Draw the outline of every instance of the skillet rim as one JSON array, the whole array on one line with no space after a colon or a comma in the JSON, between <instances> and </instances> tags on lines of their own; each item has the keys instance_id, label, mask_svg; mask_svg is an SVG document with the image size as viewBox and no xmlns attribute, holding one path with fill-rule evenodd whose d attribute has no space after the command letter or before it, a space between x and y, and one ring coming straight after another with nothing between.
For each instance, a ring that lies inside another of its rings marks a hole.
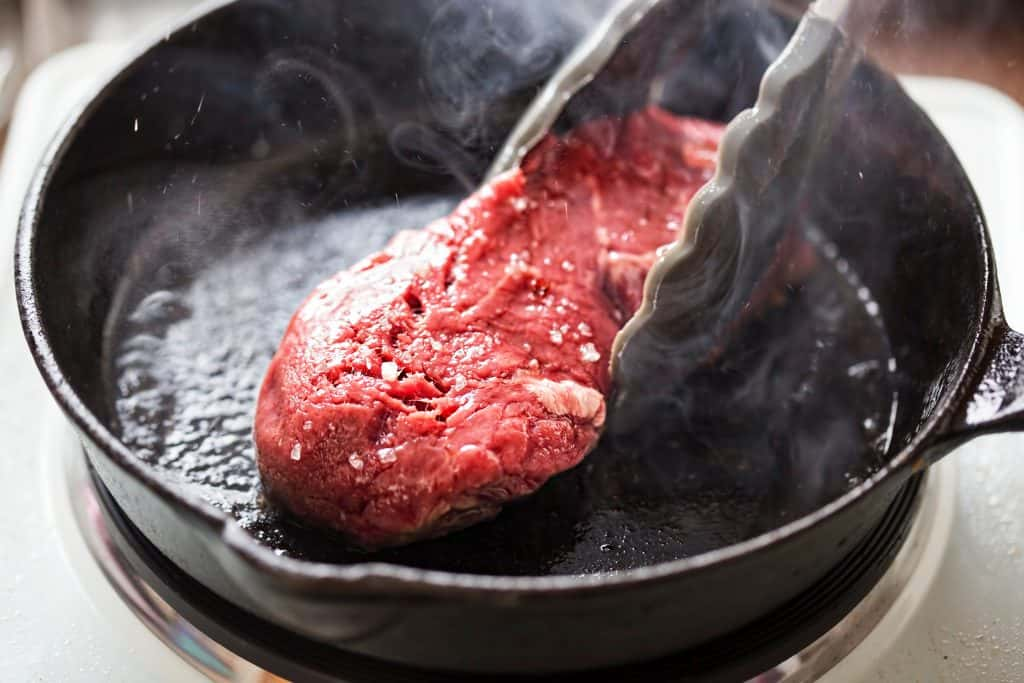
<instances>
[{"instance_id":1,"label":"skillet rim","mask_svg":"<svg viewBox=\"0 0 1024 683\"><path fill-rule=\"evenodd\" d=\"M293 591L369 596L396 593L429 596L508 599L509 595L537 599L595 593L607 588L646 585L717 567L802 535L879 488L884 481L908 470L917 471L927 466L927 451L955 411L971 396L971 380L982 372L995 331L1003 324L992 244L976 193L959 160L950 170L972 212L983 280L975 305L979 315L970 335L968 355L930 417L919 425L914 438L874 475L830 503L794 521L744 541L698 555L637 568L580 575L524 576L482 575L422 569L382 562L340 565L279 556L241 528L235 519L194 495L170 488L90 412L59 366L43 324L37 294L35 261L38 231L52 181L85 123L107 96L151 50L188 29L191 24L233 4L238 0L207 0L171 24L134 44L124 59L72 112L44 153L24 201L15 243L14 283L21 324L33 358L49 390L74 426L114 465L178 512L187 512L251 570L284 583ZM948 142L927 115L908 95L904 103L917 112L937 139L948 147Z\"/></svg>"}]
</instances>

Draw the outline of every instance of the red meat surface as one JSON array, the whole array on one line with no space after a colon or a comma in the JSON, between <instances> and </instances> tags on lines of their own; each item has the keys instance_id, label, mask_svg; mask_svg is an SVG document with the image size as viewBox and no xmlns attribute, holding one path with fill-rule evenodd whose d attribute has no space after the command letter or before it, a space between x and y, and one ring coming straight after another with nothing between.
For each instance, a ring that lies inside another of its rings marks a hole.
<instances>
[{"instance_id":1,"label":"red meat surface","mask_svg":"<svg viewBox=\"0 0 1024 683\"><path fill-rule=\"evenodd\" d=\"M320 285L295 314L264 380L256 412L255 433L259 468L267 497L306 522L340 531L359 546L380 547L435 536L496 515L503 503L534 491L552 476L576 465L596 443L605 417L605 396L610 387L609 352L616 333L640 305L644 280L659 247L677 239L688 201L713 173L721 126L651 108L622 119L592 121L562 138L550 137L529 155L520 169L501 176L461 203L451 215L420 230L400 232L386 248Z\"/></svg>"}]
</instances>

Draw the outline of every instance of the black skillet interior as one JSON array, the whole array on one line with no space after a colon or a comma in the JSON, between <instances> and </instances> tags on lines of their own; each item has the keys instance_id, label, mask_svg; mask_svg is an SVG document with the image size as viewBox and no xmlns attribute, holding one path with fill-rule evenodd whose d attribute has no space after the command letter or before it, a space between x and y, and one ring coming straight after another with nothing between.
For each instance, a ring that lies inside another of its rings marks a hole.
<instances>
[{"instance_id":1,"label":"black skillet interior","mask_svg":"<svg viewBox=\"0 0 1024 683\"><path fill-rule=\"evenodd\" d=\"M685 557L743 540L802 515L833 499L908 443L966 358L968 331L978 327L977 288L983 286L976 209L949 146L893 81L864 67L847 88L848 108L815 192L804 199L807 215L834 249L880 306L886 349L877 346L877 329L859 319L836 334L803 338L768 367L773 378L734 411L714 438L687 441L652 414L652 437L630 447L601 446L582 466L551 481L537 495L508 507L497 519L446 538L367 556L276 514L260 498L250 438L251 416L259 381L292 311L317 282L383 245L392 233L442 215L477 181L532 92L607 3L504 0L435 2L428 0L252 0L229 4L155 47L117 82L79 130L51 184L37 238L38 302L60 367L90 410L173 487L188 487L232 514L264 544L295 557L343 563L375 559L413 566L487 574L547 575L621 569ZM753 102L762 72L785 43L793 24L749 2L681 2L664 9L671 36L657 62L636 65L661 74L656 100L673 111L724 121ZM707 391L744 375L745 358L758 355L758 342L802 314L827 280L810 281L742 338L731 364L703 379ZM650 94L650 83L624 71L592 88L562 124L639 105ZM843 399L799 406L796 430L762 429L807 385L798 370L826 346L815 388ZM879 399L860 413L840 418L852 379L881 376L859 400ZM732 444L763 438L766 457L730 456ZM856 351L841 368L828 353L840 341ZM821 258L817 269L832 278L838 261ZM874 449L867 442L890 427L891 439ZM956 273L958 278L935 282L935 272ZM891 351L899 372L883 371Z\"/></svg>"}]
</instances>

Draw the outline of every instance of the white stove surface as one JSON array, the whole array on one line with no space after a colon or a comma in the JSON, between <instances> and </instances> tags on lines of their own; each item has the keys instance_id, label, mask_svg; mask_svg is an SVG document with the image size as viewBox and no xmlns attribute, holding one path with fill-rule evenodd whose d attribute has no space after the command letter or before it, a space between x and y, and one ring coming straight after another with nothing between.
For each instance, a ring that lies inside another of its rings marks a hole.
<instances>
[{"instance_id":1,"label":"white stove surface","mask_svg":"<svg viewBox=\"0 0 1024 683\"><path fill-rule=\"evenodd\" d=\"M174 683L204 680L151 634L118 598L87 551L75 525L64 488L62 459L76 452L76 440L40 380L22 337L12 290L11 249L20 205L41 153L69 113L124 56L123 46L93 43L59 55L38 69L22 92L0 171L0 378L0 442L7 446L0 460L0 653L0 681L89 681ZM1024 520L1020 493L1024 486L1024 436L1003 435L977 440L941 462L955 488L943 534L952 534L948 544L936 537L917 576L870 637L826 676L828 683L891 681L1021 681L1024 677ZM976 186L993 233L1009 322L1024 324L1024 269L1012 267L1024 250L1024 112L1005 97L984 87L958 81L908 78L908 88L949 138Z\"/></svg>"}]
</instances>

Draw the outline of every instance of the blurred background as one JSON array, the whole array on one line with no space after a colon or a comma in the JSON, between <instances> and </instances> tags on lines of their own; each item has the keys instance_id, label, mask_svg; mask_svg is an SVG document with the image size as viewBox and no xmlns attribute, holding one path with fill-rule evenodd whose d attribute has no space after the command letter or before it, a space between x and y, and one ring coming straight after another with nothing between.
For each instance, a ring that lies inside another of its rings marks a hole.
<instances>
[{"instance_id":1,"label":"blurred background","mask_svg":"<svg viewBox=\"0 0 1024 683\"><path fill-rule=\"evenodd\" d=\"M0 0L0 148L2 148L6 125L20 85L32 68L47 57L71 45L89 41L118 40L122 41L137 38L142 30L158 25L200 3L196 0Z\"/></svg>"},{"instance_id":2,"label":"blurred background","mask_svg":"<svg viewBox=\"0 0 1024 683\"><path fill-rule=\"evenodd\" d=\"M876 58L894 71L913 74L954 76L979 81L998 88L1024 105L1024 3L1020 0L885 0L886 9L872 49ZM879 0L860 0L864 2L875 2Z\"/></svg>"},{"instance_id":3,"label":"blurred background","mask_svg":"<svg viewBox=\"0 0 1024 683\"><path fill-rule=\"evenodd\" d=\"M1024 0L854 0L862 6L873 1L886 5L871 48L876 58L892 70L904 73L953 76L979 81L998 88L1024 104ZM195 0L0 0L0 148L3 144L5 126L19 86L32 67L50 55L76 43L98 40L129 40L202 2ZM798 14L807 6L807 0L778 0L774 3ZM526 2L545 2L549 0L522 0Z\"/></svg>"}]
</instances>

